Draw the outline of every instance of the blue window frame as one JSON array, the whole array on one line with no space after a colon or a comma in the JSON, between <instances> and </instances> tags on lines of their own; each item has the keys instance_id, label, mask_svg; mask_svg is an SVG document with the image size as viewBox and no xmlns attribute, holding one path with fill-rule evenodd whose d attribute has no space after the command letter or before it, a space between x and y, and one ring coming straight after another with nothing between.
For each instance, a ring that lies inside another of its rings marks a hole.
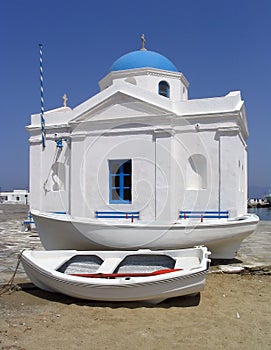
<instances>
[{"instance_id":1,"label":"blue window frame","mask_svg":"<svg viewBox=\"0 0 271 350\"><path fill-rule=\"evenodd\" d=\"M159 94L165 97L169 98L170 96L170 89L169 84L165 81L161 81L159 82L159 86L158 90Z\"/></svg>"},{"instance_id":2,"label":"blue window frame","mask_svg":"<svg viewBox=\"0 0 271 350\"><path fill-rule=\"evenodd\" d=\"M132 160L109 160L109 189L110 203L132 203Z\"/></svg>"}]
</instances>

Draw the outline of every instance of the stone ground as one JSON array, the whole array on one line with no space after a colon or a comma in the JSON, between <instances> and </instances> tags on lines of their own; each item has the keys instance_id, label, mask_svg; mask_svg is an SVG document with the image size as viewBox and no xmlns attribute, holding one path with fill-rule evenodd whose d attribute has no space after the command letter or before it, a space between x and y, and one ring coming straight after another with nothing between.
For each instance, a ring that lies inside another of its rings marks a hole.
<instances>
[{"instance_id":1,"label":"stone ground","mask_svg":"<svg viewBox=\"0 0 271 350\"><path fill-rule=\"evenodd\" d=\"M271 221L260 221L254 233L249 236L243 241L235 259L231 261L215 261L213 262L218 268L227 272L226 264L228 267L242 267L246 270L248 270L251 272L258 272L262 271L269 272L271 271L271 253L270 255L271 247Z\"/></svg>"},{"instance_id":2,"label":"stone ground","mask_svg":"<svg viewBox=\"0 0 271 350\"><path fill-rule=\"evenodd\" d=\"M15 270L20 252L24 249L43 249L38 236L37 232L24 232L23 220L27 219L28 211L28 206L24 205L1 204L0 207L0 284L9 280ZM20 263L16 276L17 277L26 277L23 269Z\"/></svg>"}]
</instances>

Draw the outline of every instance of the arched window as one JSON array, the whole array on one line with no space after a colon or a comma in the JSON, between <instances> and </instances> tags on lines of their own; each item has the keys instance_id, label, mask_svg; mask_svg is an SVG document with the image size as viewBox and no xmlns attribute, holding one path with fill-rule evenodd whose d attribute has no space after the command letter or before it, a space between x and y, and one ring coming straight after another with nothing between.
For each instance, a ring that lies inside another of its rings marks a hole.
<instances>
[{"instance_id":1,"label":"arched window","mask_svg":"<svg viewBox=\"0 0 271 350\"><path fill-rule=\"evenodd\" d=\"M161 81L160 83L159 81L159 86L158 90L159 94L165 97L169 98L170 96L170 89L169 84L165 81Z\"/></svg>"},{"instance_id":2,"label":"arched window","mask_svg":"<svg viewBox=\"0 0 271 350\"><path fill-rule=\"evenodd\" d=\"M206 189L207 187L207 161L204 155L200 154L194 154L189 157L186 171L186 175L187 189L194 190Z\"/></svg>"}]
</instances>

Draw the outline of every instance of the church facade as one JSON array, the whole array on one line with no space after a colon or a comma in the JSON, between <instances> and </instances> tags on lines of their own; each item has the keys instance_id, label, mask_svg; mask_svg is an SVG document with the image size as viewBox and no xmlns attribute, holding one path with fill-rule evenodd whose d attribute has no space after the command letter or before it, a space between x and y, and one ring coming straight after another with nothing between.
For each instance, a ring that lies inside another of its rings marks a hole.
<instances>
[{"instance_id":1,"label":"church facade","mask_svg":"<svg viewBox=\"0 0 271 350\"><path fill-rule=\"evenodd\" d=\"M45 149L41 146L40 114L31 115L31 124L27 126L30 136L30 177L31 209L47 212L64 212L74 217L95 218L97 211L136 212L140 213L139 220L143 222L175 222L179 217L180 211L229 211L229 218L246 214L247 196L247 142L248 132L244 102L239 91L229 92L226 96L189 100L188 95L189 83L183 74L179 72L173 63L158 53L146 50L143 43L141 50L128 53L114 62L108 74L100 82L100 93L72 109L66 106L45 112L46 138Z\"/></svg>"}]
</instances>

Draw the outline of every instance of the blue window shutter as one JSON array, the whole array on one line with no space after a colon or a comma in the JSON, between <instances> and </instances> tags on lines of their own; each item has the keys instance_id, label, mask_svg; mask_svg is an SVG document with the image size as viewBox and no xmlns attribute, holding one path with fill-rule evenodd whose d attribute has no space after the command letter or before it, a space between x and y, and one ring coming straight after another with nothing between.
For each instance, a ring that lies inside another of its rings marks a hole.
<instances>
[{"instance_id":1,"label":"blue window shutter","mask_svg":"<svg viewBox=\"0 0 271 350\"><path fill-rule=\"evenodd\" d=\"M109 203L131 203L132 201L132 160L109 160Z\"/></svg>"}]
</instances>

